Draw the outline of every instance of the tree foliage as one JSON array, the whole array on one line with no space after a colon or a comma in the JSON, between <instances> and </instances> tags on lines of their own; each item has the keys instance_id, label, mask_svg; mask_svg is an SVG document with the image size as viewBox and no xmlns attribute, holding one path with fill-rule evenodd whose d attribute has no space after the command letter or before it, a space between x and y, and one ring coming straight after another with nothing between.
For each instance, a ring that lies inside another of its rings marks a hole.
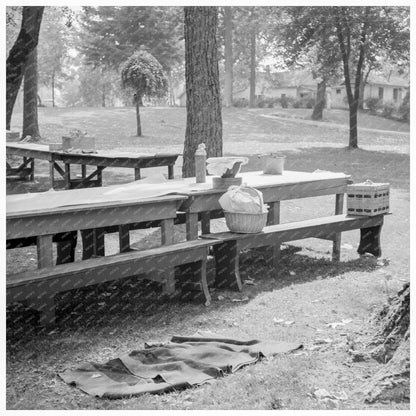
<instances>
[{"instance_id":1,"label":"tree foliage","mask_svg":"<svg viewBox=\"0 0 416 416\"><path fill-rule=\"evenodd\" d=\"M182 9L178 7L134 7L128 6L116 7L102 6L100 7L83 7L83 12L80 20L81 28L80 33L79 48L87 63L96 66L104 66L108 68L117 68L121 62L126 60L137 49L142 46L161 63L166 71L183 59L183 32Z\"/></svg>"},{"instance_id":2,"label":"tree foliage","mask_svg":"<svg viewBox=\"0 0 416 416\"><path fill-rule=\"evenodd\" d=\"M136 51L133 55L132 55L120 66L121 78L123 88L132 90L133 92L136 103L137 119L138 126L137 135L141 137L141 127L139 111L139 106L141 105L143 96L156 97L161 97L165 95L167 91L167 80L162 67L155 57L145 50Z\"/></svg>"},{"instance_id":3,"label":"tree foliage","mask_svg":"<svg viewBox=\"0 0 416 416\"><path fill-rule=\"evenodd\" d=\"M166 93L167 87L167 81L160 63L156 59L156 58L146 51L137 51L122 64L120 68L122 84L123 88L131 88L135 93L141 97L145 96L156 96L161 97Z\"/></svg>"},{"instance_id":4,"label":"tree foliage","mask_svg":"<svg viewBox=\"0 0 416 416\"><path fill-rule=\"evenodd\" d=\"M311 48L315 47L314 68L323 76L330 76L336 73L338 65L342 65L344 80L350 112L350 133L349 146L353 148L358 147L357 113L360 96L360 89L365 68L377 62L382 62L388 59L403 63L409 60L409 7L356 7L324 7L295 7L287 8L287 12L290 17L288 26L283 31L287 49L291 58L306 57Z\"/></svg>"}]
</instances>

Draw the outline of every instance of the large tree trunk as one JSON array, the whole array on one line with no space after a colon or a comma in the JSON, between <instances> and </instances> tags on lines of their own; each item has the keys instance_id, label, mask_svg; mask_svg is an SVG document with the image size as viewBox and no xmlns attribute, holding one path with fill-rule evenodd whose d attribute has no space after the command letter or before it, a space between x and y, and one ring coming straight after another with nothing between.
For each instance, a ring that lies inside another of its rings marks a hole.
<instances>
[{"instance_id":1,"label":"large tree trunk","mask_svg":"<svg viewBox=\"0 0 416 416\"><path fill-rule=\"evenodd\" d=\"M38 122L37 89L38 80L37 69L37 48L35 48L29 55L26 66L24 75L23 108L23 124L22 137L30 136L34 139L39 139L40 137Z\"/></svg>"},{"instance_id":2,"label":"large tree trunk","mask_svg":"<svg viewBox=\"0 0 416 416\"><path fill-rule=\"evenodd\" d=\"M233 97L233 61L232 38L232 7L224 7L225 34L225 43L224 47L225 63L225 73L224 96L224 101L225 107L229 107L232 105Z\"/></svg>"},{"instance_id":3,"label":"large tree trunk","mask_svg":"<svg viewBox=\"0 0 416 416\"><path fill-rule=\"evenodd\" d=\"M183 177L195 176L194 153L200 143L205 143L208 157L217 157L222 155L222 127L221 104L216 34L218 18L218 12L217 7L185 7L185 65L187 118L182 171Z\"/></svg>"},{"instance_id":4,"label":"large tree trunk","mask_svg":"<svg viewBox=\"0 0 416 416\"><path fill-rule=\"evenodd\" d=\"M324 80L320 82L319 81L317 88L317 93L315 105L313 111L311 118L314 120L322 120L323 116L323 112L325 105L326 85L326 81Z\"/></svg>"},{"instance_id":5,"label":"large tree trunk","mask_svg":"<svg viewBox=\"0 0 416 416\"><path fill-rule=\"evenodd\" d=\"M9 53L6 64L6 129L10 129L10 123L16 98L21 85L27 60L30 53L37 46L39 33L44 7L37 7L27 6L23 7L21 28L15 43Z\"/></svg>"},{"instance_id":6,"label":"large tree trunk","mask_svg":"<svg viewBox=\"0 0 416 416\"><path fill-rule=\"evenodd\" d=\"M252 23L250 33L250 84L249 107L254 108L256 104L255 102L256 84L256 27L253 21ZM253 11L251 14L253 20Z\"/></svg>"}]
</instances>

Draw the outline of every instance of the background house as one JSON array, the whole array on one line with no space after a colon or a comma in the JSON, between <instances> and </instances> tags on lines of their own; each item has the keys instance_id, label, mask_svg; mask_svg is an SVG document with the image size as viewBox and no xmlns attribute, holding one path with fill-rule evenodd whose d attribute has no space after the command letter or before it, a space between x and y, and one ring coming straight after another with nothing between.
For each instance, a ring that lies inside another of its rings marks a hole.
<instances>
[{"instance_id":1,"label":"background house","mask_svg":"<svg viewBox=\"0 0 416 416\"><path fill-rule=\"evenodd\" d=\"M378 99L382 103L390 102L396 105L397 107L401 105L406 94L409 89L409 81L408 77L400 75L397 72L391 71L387 74L379 73L370 73L366 84L364 88L364 109L365 107L365 101L370 98ZM348 102L344 83L341 83L332 87L331 101L334 108L348 108Z\"/></svg>"}]
</instances>

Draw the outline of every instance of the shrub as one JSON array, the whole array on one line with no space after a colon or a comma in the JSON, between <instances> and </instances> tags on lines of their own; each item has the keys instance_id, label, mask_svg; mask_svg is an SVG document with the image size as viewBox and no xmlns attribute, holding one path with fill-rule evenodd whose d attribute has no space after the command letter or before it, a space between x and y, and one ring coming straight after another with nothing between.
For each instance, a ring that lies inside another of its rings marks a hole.
<instances>
[{"instance_id":1,"label":"shrub","mask_svg":"<svg viewBox=\"0 0 416 416\"><path fill-rule=\"evenodd\" d=\"M365 100L365 104L371 114L378 114L379 112L382 108L382 103L380 99L375 97L371 97Z\"/></svg>"},{"instance_id":2,"label":"shrub","mask_svg":"<svg viewBox=\"0 0 416 416\"><path fill-rule=\"evenodd\" d=\"M391 118L393 114L396 110L396 106L393 102L389 101L390 102L387 102L382 105L381 114L382 117Z\"/></svg>"},{"instance_id":3,"label":"shrub","mask_svg":"<svg viewBox=\"0 0 416 416\"><path fill-rule=\"evenodd\" d=\"M401 120L409 122L410 120L410 94L411 93L407 92L403 100L403 101L398 110L398 115Z\"/></svg>"},{"instance_id":4,"label":"shrub","mask_svg":"<svg viewBox=\"0 0 416 416\"><path fill-rule=\"evenodd\" d=\"M238 98L240 99L233 100L233 106L239 108L248 107L249 103L249 101L245 98Z\"/></svg>"}]
</instances>

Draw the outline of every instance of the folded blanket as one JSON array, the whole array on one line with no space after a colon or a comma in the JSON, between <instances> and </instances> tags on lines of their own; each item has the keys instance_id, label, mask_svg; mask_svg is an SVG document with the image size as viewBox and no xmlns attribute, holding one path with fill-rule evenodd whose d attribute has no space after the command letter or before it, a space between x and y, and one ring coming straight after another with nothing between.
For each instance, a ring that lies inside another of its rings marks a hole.
<instances>
[{"instance_id":1,"label":"folded blanket","mask_svg":"<svg viewBox=\"0 0 416 416\"><path fill-rule=\"evenodd\" d=\"M113 399L147 393L163 393L172 390L182 389L201 384L236 371L243 366L259 361L261 358L289 352L302 348L300 344L269 341L265 342L254 340L245 341L216 337L206 337L196 336L190 337L174 336L171 341L161 345L154 346L148 345L145 349L133 351L118 358L111 360L104 364L87 363L75 370L66 370L58 375L66 382L76 386L88 394Z\"/></svg>"}]
</instances>

